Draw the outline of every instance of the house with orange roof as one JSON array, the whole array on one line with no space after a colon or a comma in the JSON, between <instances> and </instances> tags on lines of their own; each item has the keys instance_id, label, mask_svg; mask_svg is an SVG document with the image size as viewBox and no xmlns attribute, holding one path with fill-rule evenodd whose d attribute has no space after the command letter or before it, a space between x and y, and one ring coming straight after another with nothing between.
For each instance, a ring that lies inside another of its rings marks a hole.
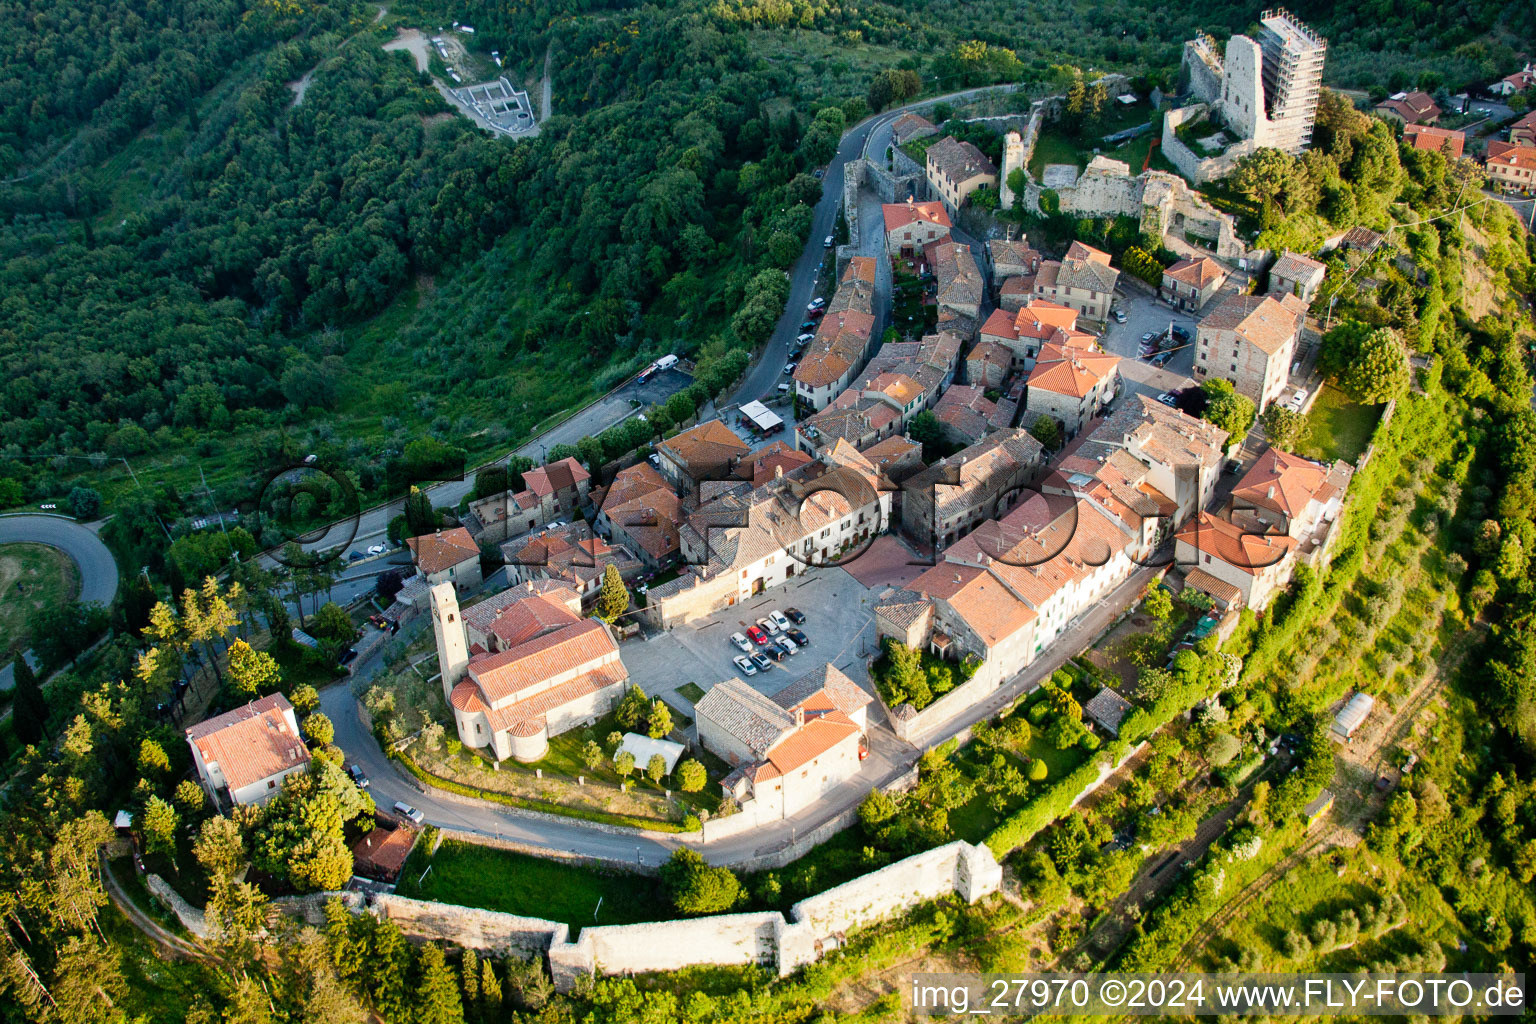
<instances>
[{"instance_id":1,"label":"house with orange roof","mask_svg":"<svg viewBox=\"0 0 1536 1024\"><path fill-rule=\"evenodd\" d=\"M653 571L669 566L679 553L678 530L683 518L680 499L659 473L645 461L620 471L608 489L596 521L596 529L610 540L631 550Z\"/></svg>"},{"instance_id":2,"label":"house with orange roof","mask_svg":"<svg viewBox=\"0 0 1536 1024\"><path fill-rule=\"evenodd\" d=\"M1307 564L1315 565L1329 557L1337 532L1336 526L1353 469L1347 462L1337 460L1330 466L1270 447L1254 462L1233 490L1226 515L1228 519L1252 532L1280 532L1298 541L1297 558Z\"/></svg>"},{"instance_id":3,"label":"house with orange roof","mask_svg":"<svg viewBox=\"0 0 1536 1024\"><path fill-rule=\"evenodd\" d=\"M504 491L470 502L465 526L478 541L483 539L493 543L499 543L537 529L550 521L536 494L531 490L526 489L516 492Z\"/></svg>"},{"instance_id":4,"label":"house with orange roof","mask_svg":"<svg viewBox=\"0 0 1536 1024\"><path fill-rule=\"evenodd\" d=\"M783 474L813 461L814 457L804 452L797 450L784 440L776 440L752 453L738 465L736 475L740 479L751 481L754 486L762 486Z\"/></svg>"},{"instance_id":5,"label":"house with orange roof","mask_svg":"<svg viewBox=\"0 0 1536 1024\"><path fill-rule=\"evenodd\" d=\"M1051 416L1061 425L1066 438L1075 437L1089 421L1097 417L1119 390L1119 357L1106 353L1089 343L1064 343L1048 342L1042 346L1028 377L1025 408L1025 422L1032 423L1040 416Z\"/></svg>"},{"instance_id":6,"label":"house with orange roof","mask_svg":"<svg viewBox=\"0 0 1536 1024\"><path fill-rule=\"evenodd\" d=\"M1031 298L1016 311L994 310L980 329L979 340L1000 345L1012 354L1011 369L1032 370L1041 346L1047 343L1085 345L1092 343L1092 336L1076 327L1078 311L1070 306L1036 298Z\"/></svg>"},{"instance_id":7,"label":"house with orange roof","mask_svg":"<svg viewBox=\"0 0 1536 1024\"><path fill-rule=\"evenodd\" d=\"M583 519L563 526L551 527L501 545L507 579L513 584L549 580L565 585L577 592L588 605L597 599L606 567L612 564L626 583L633 582L647 566L626 544L627 537L615 536L611 543L598 536ZM644 522L630 522L622 529L631 530L660 545L664 545L665 531L657 524L655 534L648 533Z\"/></svg>"},{"instance_id":8,"label":"house with orange roof","mask_svg":"<svg viewBox=\"0 0 1536 1024\"><path fill-rule=\"evenodd\" d=\"M895 435L859 452L882 476L898 484L914 473L921 471L924 467L922 460L922 445L902 435Z\"/></svg>"},{"instance_id":9,"label":"house with orange roof","mask_svg":"<svg viewBox=\"0 0 1536 1024\"><path fill-rule=\"evenodd\" d=\"M446 581L464 589L478 586L482 581L479 544L463 526L407 539L407 544L419 574L432 586Z\"/></svg>"},{"instance_id":10,"label":"house with orange roof","mask_svg":"<svg viewBox=\"0 0 1536 1024\"><path fill-rule=\"evenodd\" d=\"M1522 145L1494 140L1487 144L1484 163L1489 180L1496 188L1507 193L1530 193L1536 186L1536 146Z\"/></svg>"},{"instance_id":11,"label":"house with orange roof","mask_svg":"<svg viewBox=\"0 0 1536 1024\"><path fill-rule=\"evenodd\" d=\"M722 790L758 821L773 821L794 815L859 774L867 724L867 707L874 699L837 668L826 664L767 698L744 681L731 679L715 684L695 706L695 728L700 744L735 767L721 782Z\"/></svg>"},{"instance_id":12,"label":"house with orange roof","mask_svg":"<svg viewBox=\"0 0 1536 1024\"><path fill-rule=\"evenodd\" d=\"M750 447L718 418L700 423L661 442L656 449L661 474L684 496L694 493L701 481L722 479L733 474L740 459L750 451Z\"/></svg>"},{"instance_id":13,"label":"house with orange roof","mask_svg":"<svg viewBox=\"0 0 1536 1024\"><path fill-rule=\"evenodd\" d=\"M1525 91L1536 85L1536 63L1527 62L1524 68L1512 73L1489 87L1489 92L1506 97Z\"/></svg>"},{"instance_id":14,"label":"house with orange roof","mask_svg":"<svg viewBox=\"0 0 1536 1024\"><path fill-rule=\"evenodd\" d=\"M472 642L453 587L441 583L429 593L443 689L459 738L466 746L488 750L497 760L537 761L547 754L549 737L591 723L616 706L629 679L610 629L598 620L581 617L579 599L568 588L549 588L535 594L512 589L510 602L502 594L490 599L489 612L474 614L479 636L491 638L491 650Z\"/></svg>"},{"instance_id":15,"label":"house with orange roof","mask_svg":"<svg viewBox=\"0 0 1536 1024\"><path fill-rule=\"evenodd\" d=\"M1418 90L1395 93L1376 105L1374 111L1378 117L1388 120L1394 120L1404 125L1431 124L1441 116L1442 110L1428 93Z\"/></svg>"},{"instance_id":16,"label":"house with orange roof","mask_svg":"<svg viewBox=\"0 0 1536 1024\"><path fill-rule=\"evenodd\" d=\"M1294 566L1298 541L1284 533L1252 530L1203 510L1176 534L1175 563L1186 567L1186 585L1206 593L1225 610L1235 607L1247 607L1260 613L1289 579Z\"/></svg>"},{"instance_id":17,"label":"house with orange roof","mask_svg":"<svg viewBox=\"0 0 1536 1024\"><path fill-rule=\"evenodd\" d=\"M1105 321L1108 317L1120 271L1111 267L1109 254L1074 240L1062 260L1043 260L1035 277L1034 292L1036 297L1071 307L1092 320Z\"/></svg>"},{"instance_id":18,"label":"house with orange roof","mask_svg":"<svg viewBox=\"0 0 1536 1024\"><path fill-rule=\"evenodd\" d=\"M531 469L523 474L525 488L534 494L547 522L564 515L570 516L587 501L590 487L590 473L575 457L570 457Z\"/></svg>"},{"instance_id":19,"label":"house with orange roof","mask_svg":"<svg viewBox=\"0 0 1536 1024\"><path fill-rule=\"evenodd\" d=\"M1181 260L1164 270L1161 282L1160 293L1163 299L1177 308L1193 312L1204 308L1228 277L1226 269L1209 256L1193 260L1189 259Z\"/></svg>"},{"instance_id":20,"label":"house with orange roof","mask_svg":"<svg viewBox=\"0 0 1536 1024\"><path fill-rule=\"evenodd\" d=\"M1448 159L1458 159L1464 154L1465 134L1460 131L1444 129L1427 125L1406 125L1403 130L1403 139L1417 149L1440 152ZM1514 140L1514 129L1511 128L1511 139Z\"/></svg>"},{"instance_id":21,"label":"house with orange roof","mask_svg":"<svg viewBox=\"0 0 1536 1024\"><path fill-rule=\"evenodd\" d=\"M312 755L300 734L293 707L283 694L271 694L187 728L185 732L199 780L216 807L226 804L262 805L277 793L284 778L307 769Z\"/></svg>"},{"instance_id":22,"label":"house with orange roof","mask_svg":"<svg viewBox=\"0 0 1536 1024\"><path fill-rule=\"evenodd\" d=\"M854 381L826 408L796 424L795 445L802 451L822 453L839 439L861 449L904 431L913 417L931 406L943 388L953 379L962 343L958 336L948 331L940 331L917 342L893 342L884 345Z\"/></svg>"},{"instance_id":23,"label":"house with orange roof","mask_svg":"<svg viewBox=\"0 0 1536 1024\"><path fill-rule=\"evenodd\" d=\"M1326 266L1316 259L1286 249L1270 268L1267 294L1275 296L1293 295L1309 305L1316 297L1326 275Z\"/></svg>"},{"instance_id":24,"label":"house with orange roof","mask_svg":"<svg viewBox=\"0 0 1536 1024\"><path fill-rule=\"evenodd\" d=\"M991 269L991 285L994 295L1000 295L1005 283L1011 280L1019 282L1024 295L1032 294L1034 275L1038 273L1042 257L1040 253L1028 244L1027 238L1021 237L1015 240L991 239L986 243Z\"/></svg>"},{"instance_id":25,"label":"house with orange roof","mask_svg":"<svg viewBox=\"0 0 1536 1024\"><path fill-rule=\"evenodd\" d=\"M927 245L948 239L953 225L943 202L915 202L910 199L905 203L882 204L887 254L892 257L901 256L911 258L921 253Z\"/></svg>"},{"instance_id":26,"label":"house with orange roof","mask_svg":"<svg viewBox=\"0 0 1536 1024\"><path fill-rule=\"evenodd\" d=\"M1260 413L1282 395L1306 319L1307 303L1295 295L1261 296L1232 294L1222 301L1197 326L1195 376L1199 381L1218 376L1232 381L1235 391L1252 399Z\"/></svg>"},{"instance_id":27,"label":"house with orange roof","mask_svg":"<svg viewBox=\"0 0 1536 1024\"><path fill-rule=\"evenodd\" d=\"M862 370L873 346L875 280L878 267L873 257L853 257L849 262L807 349L801 356L792 378L797 406L818 410L825 408Z\"/></svg>"},{"instance_id":28,"label":"house with orange roof","mask_svg":"<svg viewBox=\"0 0 1536 1024\"><path fill-rule=\"evenodd\" d=\"M1536 147L1536 111L1527 114L1512 124L1509 130L1509 143L1516 146L1529 147Z\"/></svg>"}]
</instances>

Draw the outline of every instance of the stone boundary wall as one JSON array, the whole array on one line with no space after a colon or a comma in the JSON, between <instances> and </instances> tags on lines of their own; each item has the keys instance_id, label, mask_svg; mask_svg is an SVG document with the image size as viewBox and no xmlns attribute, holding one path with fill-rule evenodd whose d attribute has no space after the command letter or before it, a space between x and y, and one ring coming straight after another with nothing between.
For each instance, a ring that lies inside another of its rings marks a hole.
<instances>
[{"instance_id":1,"label":"stone boundary wall","mask_svg":"<svg viewBox=\"0 0 1536 1024\"><path fill-rule=\"evenodd\" d=\"M860 248L861 230L859 214L858 192L864 178L865 161L861 159L847 161L843 169L843 189L842 206L849 233L849 241L846 246L848 258L857 254ZM839 249L839 267L845 262L844 253Z\"/></svg>"},{"instance_id":2,"label":"stone boundary wall","mask_svg":"<svg viewBox=\"0 0 1536 1024\"><path fill-rule=\"evenodd\" d=\"M892 153L893 158L892 169L897 177L914 177L924 184L914 198L920 201L926 201L928 197L928 191L926 187L926 167L918 162L898 146L892 146ZM902 196L900 200L887 198L886 202L904 201L906 197Z\"/></svg>"},{"instance_id":3,"label":"stone boundary wall","mask_svg":"<svg viewBox=\"0 0 1536 1024\"><path fill-rule=\"evenodd\" d=\"M580 854L569 851L536 846L505 838L489 836L472 830L441 827L438 833L437 845L447 839L474 845L494 848L541 858L606 869L622 870L630 873L651 875L656 873L658 865L637 865L634 861ZM666 839L683 839L688 836L684 834L666 834Z\"/></svg>"},{"instance_id":4,"label":"stone boundary wall","mask_svg":"<svg viewBox=\"0 0 1536 1024\"><path fill-rule=\"evenodd\" d=\"M146 888L157 901L173 913L184 928L190 933L200 939L206 940L213 934L207 922L205 912L191 905L186 900L158 875L151 873L145 876L144 881Z\"/></svg>"},{"instance_id":5,"label":"stone boundary wall","mask_svg":"<svg viewBox=\"0 0 1536 1024\"><path fill-rule=\"evenodd\" d=\"M566 923L400 897L391 894L323 893L273 900L274 907L311 924L323 924L325 905L335 897L352 913L368 913L393 922L412 940L443 942L498 955L547 955L557 990L570 991L583 977L674 970L694 965L771 965L781 977L819 958L842 943L844 933L900 913L917 904L953 894L971 903L1001 889L1002 869L987 847L957 841L897 862L794 904L788 919L777 911L719 915L683 920L585 928L573 943ZM203 917L155 876L150 876L194 921Z\"/></svg>"},{"instance_id":6,"label":"stone boundary wall","mask_svg":"<svg viewBox=\"0 0 1536 1024\"><path fill-rule=\"evenodd\" d=\"M857 818L857 807L852 807L801 833L793 841L774 851L723 862L736 869L753 871L781 868L839 832L851 826ZM704 823L702 835L704 844L703 853L708 853L707 844L747 831L764 823L756 813L757 801L747 801L739 812L723 818L712 818ZM877 788L892 794L904 792L917 784L917 768L914 766Z\"/></svg>"},{"instance_id":7,"label":"stone boundary wall","mask_svg":"<svg viewBox=\"0 0 1536 1024\"><path fill-rule=\"evenodd\" d=\"M929 735L963 709L975 706L1002 686L1003 681L995 665L990 672L985 662L972 678L938 699L923 710L905 718L895 715L887 708L887 716L897 737L922 750Z\"/></svg>"}]
</instances>

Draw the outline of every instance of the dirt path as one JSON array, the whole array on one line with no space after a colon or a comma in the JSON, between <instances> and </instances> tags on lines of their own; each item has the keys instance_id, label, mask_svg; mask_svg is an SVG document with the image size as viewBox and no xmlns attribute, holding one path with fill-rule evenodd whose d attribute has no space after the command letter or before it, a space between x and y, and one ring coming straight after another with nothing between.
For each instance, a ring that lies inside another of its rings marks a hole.
<instances>
[{"instance_id":1,"label":"dirt path","mask_svg":"<svg viewBox=\"0 0 1536 1024\"><path fill-rule=\"evenodd\" d=\"M403 50L413 54L418 72L428 71L431 49L430 40L417 29L401 29L394 40L384 44L383 49L390 52Z\"/></svg>"},{"instance_id":2,"label":"dirt path","mask_svg":"<svg viewBox=\"0 0 1536 1024\"><path fill-rule=\"evenodd\" d=\"M149 938L169 956L176 959L205 959L207 955L203 950L169 931L140 909L122 887L115 876L109 862L102 858L101 865L104 888L118 910L139 930Z\"/></svg>"},{"instance_id":3,"label":"dirt path","mask_svg":"<svg viewBox=\"0 0 1536 1024\"><path fill-rule=\"evenodd\" d=\"M541 124L551 116L552 110L552 44L546 48L543 76L541 86L541 112L538 120Z\"/></svg>"}]
</instances>

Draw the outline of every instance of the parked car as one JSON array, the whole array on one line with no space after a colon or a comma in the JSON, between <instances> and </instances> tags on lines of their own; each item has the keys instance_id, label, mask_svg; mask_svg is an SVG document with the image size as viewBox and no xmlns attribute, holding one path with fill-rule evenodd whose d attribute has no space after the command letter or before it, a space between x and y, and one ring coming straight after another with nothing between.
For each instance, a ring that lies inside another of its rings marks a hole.
<instances>
[{"instance_id":1,"label":"parked car","mask_svg":"<svg viewBox=\"0 0 1536 1024\"><path fill-rule=\"evenodd\" d=\"M737 655L732 659L734 664L742 674L749 677L757 674L758 669L750 659L744 655Z\"/></svg>"},{"instance_id":2,"label":"parked car","mask_svg":"<svg viewBox=\"0 0 1536 1024\"><path fill-rule=\"evenodd\" d=\"M1147 332L1142 335L1140 340L1143 345L1154 343L1157 336L1155 332Z\"/></svg>"},{"instance_id":3,"label":"parked car","mask_svg":"<svg viewBox=\"0 0 1536 1024\"><path fill-rule=\"evenodd\" d=\"M767 656L760 652L755 652L750 658L760 671L767 671L772 668L773 663Z\"/></svg>"},{"instance_id":4,"label":"parked car","mask_svg":"<svg viewBox=\"0 0 1536 1024\"><path fill-rule=\"evenodd\" d=\"M809 308L807 313L808 317L814 320L820 318L825 315L825 310L822 308L817 306L813 303Z\"/></svg>"},{"instance_id":5,"label":"parked car","mask_svg":"<svg viewBox=\"0 0 1536 1024\"><path fill-rule=\"evenodd\" d=\"M800 325L800 330L804 332L814 331L817 325L816 320L807 320ZM808 339L812 335L805 335Z\"/></svg>"},{"instance_id":6,"label":"parked car","mask_svg":"<svg viewBox=\"0 0 1536 1024\"><path fill-rule=\"evenodd\" d=\"M1410 774L1418 762L1418 757L1416 753L1410 753L1401 771L1405 775Z\"/></svg>"},{"instance_id":7,"label":"parked car","mask_svg":"<svg viewBox=\"0 0 1536 1024\"><path fill-rule=\"evenodd\" d=\"M1191 334L1185 327L1173 326L1171 330L1173 337L1182 343L1186 343L1191 339Z\"/></svg>"},{"instance_id":8,"label":"parked car","mask_svg":"<svg viewBox=\"0 0 1536 1024\"><path fill-rule=\"evenodd\" d=\"M653 453L647 456L647 461L653 468L660 469L660 459L658 454Z\"/></svg>"},{"instance_id":9,"label":"parked car","mask_svg":"<svg viewBox=\"0 0 1536 1024\"><path fill-rule=\"evenodd\" d=\"M354 551L348 553L348 560L352 562L360 561L365 557L363 553Z\"/></svg>"},{"instance_id":10,"label":"parked car","mask_svg":"<svg viewBox=\"0 0 1536 1024\"><path fill-rule=\"evenodd\" d=\"M363 772L359 765L353 763L348 766L348 771L357 787L363 789L367 789L370 785L370 781Z\"/></svg>"},{"instance_id":11,"label":"parked car","mask_svg":"<svg viewBox=\"0 0 1536 1024\"><path fill-rule=\"evenodd\" d=\"M809 639L804 632L795 628L791 627L785 629L785 633L798 647L806 647L810 645Z\"/></svg>"},{"instance_id":12,"label":"parked car","mask_svg":"<svg viewBox=\"0 0 1536 1024\"><path fill-rule=\"evenodd\" d=\"M773 622L778 631L783 631L788 629L791 624L790 620L781 612L776 609L771 611L768 615L769 620Z\"/></svg>"},{"instance_id":13,"label":"parked car","mask_svg":"<svg viewBox=\"0 0 1536 1024\"><path fill-rule=\"evenodd\" d=\"M814 339L814 334L810 333L802 333L796 337L796 342L801 345L808 344ZM810 327L814 327L814 323L809 324L803 324L801 328Z\"/></svg>"},{"instance_id":14,"label":"parked car","mask_svg":"<svg viewBox=\"0 0 1536 1024\"><path fill-rule=\"evenodd\" d=\"M786 381L778 385L776 390L781 394L788 395L792 390L792 385Z\"/></svg>"},{"instance_id":15,"label":"parked car","mask_svg":"<svg viewBox=\"0 0 1536 1024\"><path fill-rule=\"evenodd\" d=\"M781 662L786 656L783 650L776 645L770 645L765 647L758 653L774 662Z\"/></svg>"},{"instance_id":16,"label":"parked car","mask_svg":"<svg viewBox=\"0 0 1536 1024\"><path fill-rule=\"evenodd\" d=\"M1171 359L1174 353L1170 352L1162 352L1153 357L1151 361L1151 365L1157 368L1163 368Z\"/></svg>"},{"instance_id":17,"label":"parked car","mask_svg":"<svg viewBox=\"0 0 1536 1024\"><path fill-rule=\"evenodd\" d=\"M812 301L810 305L813 309L820 310L825 306L827 300L823 297L818 297Z\"/></svg>"},{"instance_id":18,"label":"parked car","mask_svg":"<svg viewBox=\"0 0 1536 1024\"><path fill-rule=\"evenodd\" d=\"M382 543L378 543L370 546L366 549L366 552L369 556L383 554L386 550L386 545Z\"/></svg>"},{"instance_id":19,"label":"parked car","mask_svg":"<svg viewBox=\"0 0 1536 1024\"><path fill-rule=\"evenodd\" d=\"M803 612L793 607L786 609L785 615L793 623L797 625L801 625L805 623L806 617Z\"/></svg>"},{"instance_id":20,"label":"parked car","mask_svg":"<svg viewBox=\"0 0 1536 1024\"><path fill-rule=\"evenodd\" d=\"M833 247L834 241L834 236L830 234L824 238L824 247L829 248Z\"/></svg>"},{"instance_id":21,"label":"parked car","mask_svg":"<svg viewBox=\"0 0 1536 1024\"><path fill-rule=\"evenodd\" d=\"M1172 407L1176 405L1176 399L1170 394L1165 392L1158 395L1156 399L1159 402L1168 406Z\"/></svg>"},{"instance_id":22,"label":"parked car","mask_svg":"<svg viewBox=\"0 0 1536 1024\"><path fill-rule=\"evenodd\" d=\"M339 657L339 664L344 666L349 664L358 657L358 651L354 648L349 648Z\"/></svg>"},{"instance_id":23,"label":"parked car","mask_svg":"<svg viewBox=\"0 0 1536 1024\"><path fill-rule=\"evenodd\" d=\"M796 655L799 649L797 644L792 640L786 637L781 636L775 641L788 655Z\"/></svg>"},{"instance_id":24,"label":"parked car","mask_svg":"<svg viewBox=\"0 0 1536 1024\"><path fill-rule=\"evenodd\" d=\"M747 627L747 634L753 642L760 646L768 644L768 637L765 631L757 625Z\"/></svg>"},{"instance_id":25,"label":"parked car","mask_svg":"<svg viewBox=\"0 0 1536 1024\"><path fill-rule=\"evenodd\" d=\"M395 813L417 824L421 824L424 820L424 815L421 811L402 801L396 801L393 806Z\"/></svg>"},{"instance_id":26,"label":"parked car","mask_svg":"<svg viewBox=\"0 0 1536 1024\"><path fill-rule=\"evenodd\" d=\"M756 626L769 636L777 636L781 631L780 627L770 618L765 616L757 619Z\"/></svg>"},{"instance_id":27,"label":"parked car","mask_svg":"<svg viewBox=\"0 0 1536 1024\"><path fill-rule=\"evenodd\" d=\"M1304 389L1297 389L1285 404L1287 408L1289 408L1299 413L1303 407L1309 392Z\"/></svg>"},{"instance_id":28,"label":"parked car","mask_svg":"<svg viewBox=\"0 0 1536 1024\"><path fill-rule=\"evenodd\" d=\"M792 361L784 365L783 373L786 375L791 375L794 373L797 363Z\"/></svg>"},{"instance_id":29,"label":"parked car","mask_svg":"<svg viewBox=\"0 0 1536 1024\"><path fill-rule=\"evenodd\" d=\"M1111 315L1117 324L1125 324L1127 321L1127 317L1125 313L1118 309L1112 310Z\"/></svg>"},{"instance_id":30,"label":"parked car","mask_svg":"<svg viewBox=\"0 0 1536 1024\"><path fill-rule=\"evenodd\" d=\"M746 636L739 632L731 634L730 642L744 653L751 653L754 648Z\"/></svg>"}]
</instances>

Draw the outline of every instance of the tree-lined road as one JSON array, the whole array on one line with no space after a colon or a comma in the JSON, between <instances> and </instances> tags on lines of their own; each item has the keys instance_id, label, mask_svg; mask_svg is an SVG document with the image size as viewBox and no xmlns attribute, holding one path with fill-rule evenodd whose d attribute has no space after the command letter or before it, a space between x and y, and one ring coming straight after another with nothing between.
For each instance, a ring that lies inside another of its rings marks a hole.
<instances>
[{"instance_id":1,"label":"tree-lined road","mask_svg":"<svg viewBox=\"0 0 1536 1024\"><path fill-rule=\"evenodd\" d=\"M109 549L89 528L66 518L46 515L0 515L0 545L14 543L34 543L48 545L64 552L78 567L81 583L80 602L109 606L115 596L119 577L118 568ZM13 665L8 660L0 670L0 689L9 690L13 685Z\"/></svg>"}]
</instances>

